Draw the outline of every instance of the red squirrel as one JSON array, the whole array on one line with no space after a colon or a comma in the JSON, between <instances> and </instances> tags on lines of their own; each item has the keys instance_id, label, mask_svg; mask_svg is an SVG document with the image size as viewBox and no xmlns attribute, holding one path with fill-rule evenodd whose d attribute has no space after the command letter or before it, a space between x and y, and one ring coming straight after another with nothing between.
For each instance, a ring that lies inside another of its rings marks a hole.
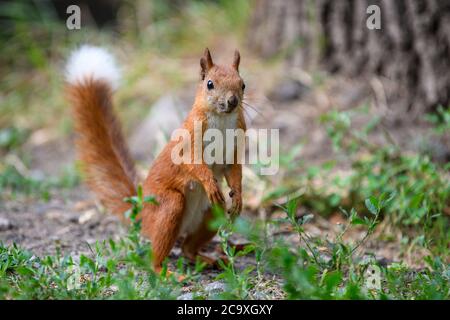
<instances>
[{"instance_id":1,"label":"red squirrel","mask_svg":"<svg viewBox=\"0 0 450 320\"><path fill-rule=\"evenodd\" d=\"M210 264L216 261L207 255L200 253L200 249L215 236L217 230L210 230L208 223L212 217L212 203L225 208L225 198L220 187L220 183L224 177L231 190L232 205L228 212L233 215L239 214L242 208L242 167L237 158L236 145L232 151L236 160L231 164L206 164L202 158L199 164L189 163L174 164L171 158L172 149L178 141L169 141L153 162L142 185L144 194L155 196L158 204L145 204L143 210L137 218L141 221L141 233L150 239L152 247L154 270L160 271L164 260L169 254L177 239L183 235L182 252L187 259L194 260L198 257ZM122 133L120 124L113 111L112 93L117 87L119 79L119 71L112 56L104 49L88 46L83 46L72 54L68 62L66 70L67 89L74 116L77 152L82 164L89 187L108 210L121 217L132 206L122 200L136 194L138 181L132 158ZM213 62L210 51L206 48L200 63L201 70L194 103L190 112L180 127L189 131L192 145L194 137L194 121L200 121L202 134L208 129L246 129L242 106L245 84L239 73L240 55L236 49L232 65L218 65Z\"/></svg>"}]
</instances>

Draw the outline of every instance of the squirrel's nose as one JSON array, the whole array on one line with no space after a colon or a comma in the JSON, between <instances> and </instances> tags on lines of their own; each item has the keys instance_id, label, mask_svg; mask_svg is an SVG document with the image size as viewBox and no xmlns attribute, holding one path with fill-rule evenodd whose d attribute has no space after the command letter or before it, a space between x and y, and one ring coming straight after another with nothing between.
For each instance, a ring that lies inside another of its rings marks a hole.
<instances>
[{"instance_id":1,"label":"squirrel's nose","mask_svg":"<svg viewBox=\"0 0 450 320\"><path fill-rule=\"evenodd\" d=\"M228 97L227 103L229 108L235 108L237 106L238 102L237 96L233 95L229 98Z\"/></svg>"}]
</instances>

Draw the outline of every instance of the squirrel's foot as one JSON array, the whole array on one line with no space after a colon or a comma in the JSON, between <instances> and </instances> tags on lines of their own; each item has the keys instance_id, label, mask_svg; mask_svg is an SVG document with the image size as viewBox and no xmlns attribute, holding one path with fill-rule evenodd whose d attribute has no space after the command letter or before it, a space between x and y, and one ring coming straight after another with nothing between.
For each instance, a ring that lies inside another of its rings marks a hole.
<instances>
[{"instance_id":1,"label":"squirrel's foot","mask_svg":"<svg viewBox=\"0 0 450 320\"><path fill-rule=\"evenodd\" d=\"M216 257L212 255L204 253L188 254L185 253L185 257L194 264L198 259L209 267L217 269L221 269L221 263L220 265L219 260L221 260L224 264L228 265L229 263L228 258L224 255L219 255L219 257Z\"/></svg>"}]
</instances>

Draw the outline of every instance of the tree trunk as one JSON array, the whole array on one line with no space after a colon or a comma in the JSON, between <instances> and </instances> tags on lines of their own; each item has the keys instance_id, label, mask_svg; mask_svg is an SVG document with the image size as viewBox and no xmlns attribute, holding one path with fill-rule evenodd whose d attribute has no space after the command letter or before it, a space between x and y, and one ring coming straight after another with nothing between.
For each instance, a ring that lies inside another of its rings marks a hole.
<instances>
[{"instance_id":1,"label":"tree trunk","mask_svg":"<svg viewBox=\"0 0 450 320\"><path fill-rule=\"evenodd\" d=\"M450 0L350 0L344 1L322 0L315 1L305 0L256 0L250 27L249 40L250 47L264 57L269 57L279 54L286 54L288 67L299 67L306 69L318 64L324 67L327 71L353 77L362 77L368 80L377 78L383 86L386 96L388 106L401 116L407 115L415 117L431 110L440 104L447 108L450 100ZM366 11L369 5L377 5L381 10L381 29L370 30L365 24L370 15Z\"/></svg>"}]
</instances>

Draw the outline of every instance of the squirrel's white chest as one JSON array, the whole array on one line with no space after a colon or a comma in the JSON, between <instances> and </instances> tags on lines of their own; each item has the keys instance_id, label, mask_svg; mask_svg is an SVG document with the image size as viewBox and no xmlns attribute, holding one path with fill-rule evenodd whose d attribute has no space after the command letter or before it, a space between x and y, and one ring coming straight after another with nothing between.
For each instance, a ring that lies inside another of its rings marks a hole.
<instances>
[{"instance_id":1,"label":"squirrel's white chest","mask_svg":"<svg viewBox=\"0 0 450 320\"><path fill-rule=\"evenodd\" d=\"M215 114L211 114L207 115L207 130L211 131L205 131L203 142L204 143L205 153L206 153L207 148L210 143L215 143L215 146L220 145L222 146L221 156L222 163L226 163L226 159L232 159L234 154L234 147L227 149L227 139L234 139L234 131L237 127L237 113L233 112L235 113L219 115ZM217 164L210 166L214 172L214 167L223 167ZM227 136L227 129L233 130L230 135ZM217 144L216 139L221 139L221 143Z\"/></svg>"},{"instance_id":2,"label":"squirrel's white chest","mask_svg":"<svg viewBox=\"0 0 450 320\"><path fill-rule=\"evenodd\" d=\"M207 116L207 129L216 129L221 131L225 138L226 130L227 129L236 129L237 127L237 114L238 113L234 112L229 114L218 115L214 113L208 113Z\"/></svg>"},{"instance_id":3,"label":"squirrel's white chest","mask_svg":"<svg viewBox=\"0 0 450 320\"><path fill-rule=\"evenodd\" d=\"M209 200L202 186L198 182L192 181L186 186L185 199L185 205L181 230L181 234L189 234L196 231L203 219L205 212L210 206ZM217 116L217 114L213 114L207 115L207 129L215 129L220 131L222 139L224 162L228 153L234 152L234 149L230 150L226 150L226 129L237 129L237 114L235 113ZM224 165L218 164L212 164L210 167L216 179L219 181L223 178ZM213 141L207 141L208 139L204 141L204 147L208 146ZM211 134L215 137L218 132ZM215 138L210 139L214 140Z\"/></svg>"},{"instance_id":4,"label":"squirrel's white chest","mask_svg":"<svg viewBox=\"0 0 450 320\"><path fill-rule=\"evenodd\" d=\"M203 219L204 213L210 207L209 200L201 184L195 181L191 181L185 188L185 199L184 208L183 219L180 231L180 234L185 235L191 234L196 231Z\"/></svg>"}]
</instances>

